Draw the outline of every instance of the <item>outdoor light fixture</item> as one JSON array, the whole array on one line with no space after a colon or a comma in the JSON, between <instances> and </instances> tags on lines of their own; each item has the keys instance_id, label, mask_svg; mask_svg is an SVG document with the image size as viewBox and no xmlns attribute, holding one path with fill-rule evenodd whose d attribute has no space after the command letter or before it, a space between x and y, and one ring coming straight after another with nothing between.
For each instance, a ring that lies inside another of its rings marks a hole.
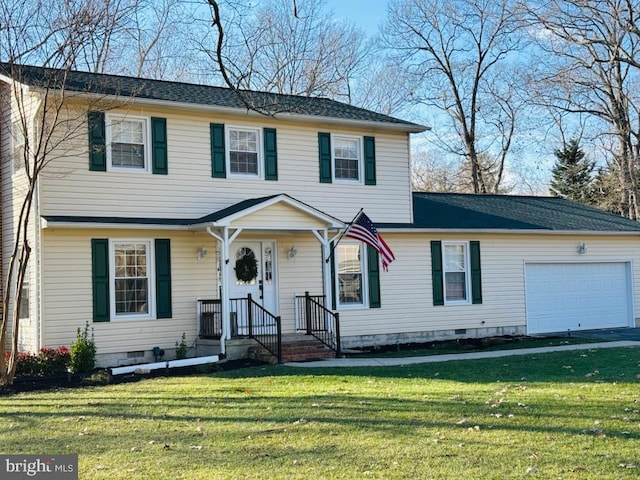
<instances>
[{"instance_id":1,"label":"outdoor light fixture","mask_svg":"<svg viewBox=\"0 0 640 480\"><path fill-rule=\"evenodd\" d=\"M197 259L200 261L205 260L203 259L207 256L208 250L206 246L202 246L197 252Z\"/></svg>"},{"instance_id":2,"label":"outdoor light fixture","mask_svg":"<svg viewBox=\"0 0 640 480\"><path fill-rule=\"evenodd\" d=\"M586 254L587 252L587 247L586 243L582 242L583 243L578 243L577 248L578 253L581 254Z\"/></svg>"},{"instance_id":3,"label":"outdoor light fixture","mask_svg":"<svg viewBox=\"0 0 640 480\"><path fill-rule=\"evenodd\" d=\"M297 254L297 250L295 246L293 244L288 252L288 259L290 260L294 260Z\"/></svg>"}]
</instances>

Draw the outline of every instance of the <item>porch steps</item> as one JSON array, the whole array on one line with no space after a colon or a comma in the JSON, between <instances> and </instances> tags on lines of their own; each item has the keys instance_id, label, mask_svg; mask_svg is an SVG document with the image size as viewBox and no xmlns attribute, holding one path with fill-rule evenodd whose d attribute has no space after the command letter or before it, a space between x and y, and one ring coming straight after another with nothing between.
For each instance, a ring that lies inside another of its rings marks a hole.
<instances>
[{"instance_id":1,"label":"porch steps","mask_svg":"<svg viewBox=\"0 0 640 480\"><path fill-rule=\"evenodd\" d=\"M335 357L335 352L328 348L323 343L311 336L303 335L296 335L295 338L283 338L282 349L282 359L283 363L290 362L301 362L317 360ZM248 352L249 358L260 361L273 364L277 363L277 358L268 351L262 345L250 346Z\"/></svg>"}]
</instances>

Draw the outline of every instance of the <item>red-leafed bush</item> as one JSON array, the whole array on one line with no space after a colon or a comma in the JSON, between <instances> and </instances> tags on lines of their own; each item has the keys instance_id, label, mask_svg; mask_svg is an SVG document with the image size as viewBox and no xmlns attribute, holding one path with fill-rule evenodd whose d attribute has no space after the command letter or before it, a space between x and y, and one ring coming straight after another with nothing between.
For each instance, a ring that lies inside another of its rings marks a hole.
<instances>
[{"instance_id":1,"label":"red-leafed bush","mask_svg":"<svg viewBox=\"0 0 640 480\"><path fill-rule=\"evenodd\" d=\"M16 376L32 376L41 377L66 373L71 361L71 356L69 347L61 346L54 349L49 347L42 347L38 353L24 352L17 353L16 372ZM6 352L7 361L10 355L10 352Z\"/></svg>"}]
</instances>

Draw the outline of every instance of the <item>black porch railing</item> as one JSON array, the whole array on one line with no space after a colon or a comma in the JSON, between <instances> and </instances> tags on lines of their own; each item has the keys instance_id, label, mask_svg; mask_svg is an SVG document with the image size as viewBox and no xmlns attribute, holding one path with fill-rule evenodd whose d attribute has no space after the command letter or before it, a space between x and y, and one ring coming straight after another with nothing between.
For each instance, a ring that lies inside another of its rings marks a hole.
<instances>
[{"instance_id":1,"label":"black porch railing","mask_svg":"<svg viewBox=\"0 0 640 480\"><path fill-rule=\"evenodd\" d=\"M277 358L279 363L282 361L282 341L281 320L279 316L275 316L253 300L250 294L245 298L231 298L229 304L229 313L231 321L231 338L251 338L255 340ZM220 299L214 300L198 300L198 324L199 338L221 339L222 331L222 303Z\"/></svg>"},{"instance_id":2,"label":"black porch railing","mask_svg":"<svg viewBox=\"0 0 640 480\"><path fill-rule=\"evenodd\" d=\"M205 299L203 300L198 300L197 307L198 336L201 338L210 339L217 339L221 338L222 330L222 304L220 299Z\"/></svg>"},{"instance_id":3,"label":"black porch railing","mask_svg":"<svg viewBox=\"0 0 640 480\"><path fill-rule=\"evenodd\" d=\"M336 352L337 357L341 353L339 323L339 313L335 313L325 307L325 297L322 295L311 295L306 291L304 296L295 296L295 303L297 322L296 328L303 331L307 334L315 337L325 345Z\"/></svg>"}]
</instances>

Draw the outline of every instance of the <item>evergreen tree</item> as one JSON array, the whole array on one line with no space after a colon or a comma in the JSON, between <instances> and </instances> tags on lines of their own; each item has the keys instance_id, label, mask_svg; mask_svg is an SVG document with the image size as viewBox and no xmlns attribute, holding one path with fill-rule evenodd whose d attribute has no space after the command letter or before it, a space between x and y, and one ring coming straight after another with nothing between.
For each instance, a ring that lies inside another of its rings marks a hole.
<instances>
[{"instance_id":1,"label":"evergreen tree","mask_svg":"<svg viewBox=\"0 0 640 480\"><path fill-rule=\"evenodd\" d=\"M550 192L552 196L561 196L580 203L590 205L594 203L593 180L592 174L595 167L595 162L587 159L584 153L580 147L577 140L573 139L561 149L555 150L554 153L557 159L555 164L552 169L552 176Z\"/></svg>"}]
</instances>

